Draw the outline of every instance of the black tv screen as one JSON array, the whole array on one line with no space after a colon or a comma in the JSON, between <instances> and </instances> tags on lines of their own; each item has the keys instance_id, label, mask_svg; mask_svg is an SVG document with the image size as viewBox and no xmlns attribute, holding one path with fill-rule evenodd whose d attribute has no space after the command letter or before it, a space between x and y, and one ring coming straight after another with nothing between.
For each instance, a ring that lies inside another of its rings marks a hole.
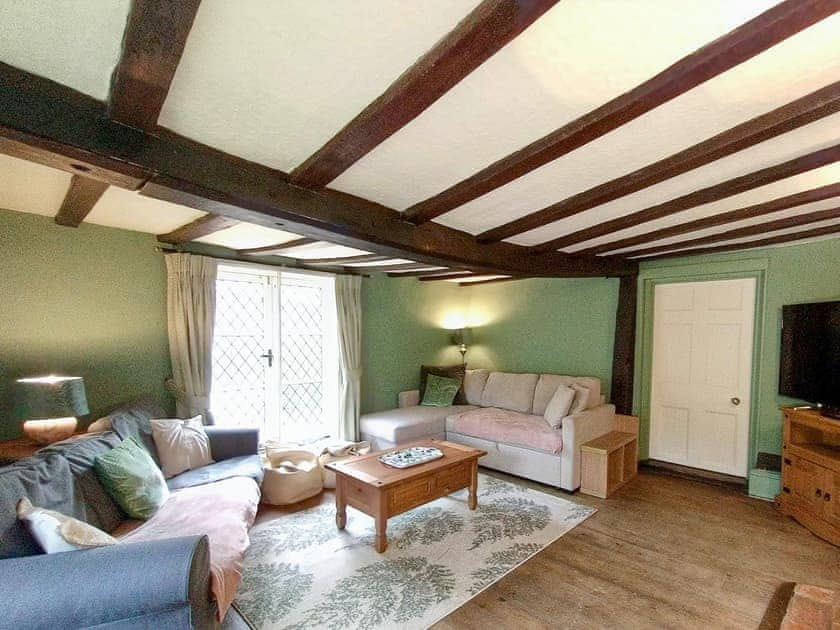
<instances>
[{"instance_id":1,"label":"black tv screen","mask_svg":"<svg viewBox=\"0 0 840 630\"><path fill-rule=\"evenodd\" d=\"M812 403L818 403L833 407L840 407L840 301L816 303L787 305L783 307L783 323L781 347L779 393Z\"/></svg>"}]
</instances>

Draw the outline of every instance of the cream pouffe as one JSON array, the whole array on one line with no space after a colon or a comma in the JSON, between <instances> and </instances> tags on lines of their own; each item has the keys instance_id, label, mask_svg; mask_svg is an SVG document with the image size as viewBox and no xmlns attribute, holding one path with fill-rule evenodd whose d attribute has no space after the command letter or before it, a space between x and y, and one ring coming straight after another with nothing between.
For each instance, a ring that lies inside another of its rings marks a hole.
<instances>
[{"instance_id":1,"label":"cream pouffe","mask_svg":"<svg viewBox=\"0 0 840 630\"><path fill-rule=\"evenodd\" d=\"M336 485L335 473L325 467L326 463L343 461L355 457L369 453L371 449L370 443L366 441L358 442L345 442L331 445L324 447L319 456L319 462L322 469L323 477L323 484L324 488L335 489Z\"/></svg>"},{"instance_id":2,"label":"cream pouffe","mask_svg":"<svg viewBox=\"0 0 840 630\"><path fill-rule=\"evenodd\" d=\"M266 454L270 465L265 468L262 486L262 502L274 505L285 505L295 503L319 494L323 489L322 473L318 458L314 453L304 450L269 448Z\"/></svg>"}]
</instances>

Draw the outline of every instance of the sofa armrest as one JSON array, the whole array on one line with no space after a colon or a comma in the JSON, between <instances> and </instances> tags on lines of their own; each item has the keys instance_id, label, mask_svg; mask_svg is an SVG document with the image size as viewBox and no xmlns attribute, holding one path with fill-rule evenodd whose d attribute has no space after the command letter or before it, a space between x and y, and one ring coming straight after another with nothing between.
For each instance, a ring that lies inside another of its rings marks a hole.
<instances>
[{"instance_id":1,"label":"sofa armrest","mask_svg":"<svg viewBox=\"0 0 840 630\"><path fill-rule=\"evenodd\" d=\"M419 390L411 390L398 393L398 407L402 408L419 405L420 401L420 395Z\"/></svg>"},{"instance_id":2,"label":"sofa armrest","mask_svg":"<svg viewBox=\"0 0 840 630\"><path fill-rule=\"evenodd\" d=\"M580 446L588 441L613 430L615 425L615 406L611 404L603 404L566 417L562 420L561 480L561 486L568 490L576 490L580 485Z\"/></svg>"},{"instance_id":3,"label":"sofa armrest","mask_svg":"<svg viewBox=\"0 0 840 630\"><path fill-rule=\"evenodd\" d=\"M218 461L246 455L254 455L258 453L259 439L259 432L258 428L242 427L232 427L204 426L205 430L210 440L211 453L214 460Z\"/></svg>"},{"instance_id":4,"label":"sofa armrest","mask_svg":"<svg viewBox=\"0 0 840 630\"><path fill-rule=\"evenodd\" d=\"M204 628L216 626L216 605L210 595L210 573L208 540L206 536L193 536L130 544L122 544L85 550L13 558L0 561L0 590L4 595L0 608L4 628L78 628L108 624L109 628L165 627L170 628Z\"/></svg>"}]
</instances>

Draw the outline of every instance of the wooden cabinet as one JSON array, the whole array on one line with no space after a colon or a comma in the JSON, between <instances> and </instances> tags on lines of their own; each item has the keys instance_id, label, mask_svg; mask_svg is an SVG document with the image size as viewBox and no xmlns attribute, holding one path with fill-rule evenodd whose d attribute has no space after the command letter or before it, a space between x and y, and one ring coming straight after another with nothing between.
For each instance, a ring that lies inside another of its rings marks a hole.
<instances>
[{"instance_id":1,"label":"wooden cabinet","mask_svg":"<svg viewBox=\"0 0 840 630\"><path fill-rule=\"evenodd\" d=\"M619 431L613 431L581 445L581 492L601 498L606 498L619 488L636 476L638 463L638 434Z\"/></svg>"},{"instance_id":2,"label":"wooden cabinet","mask_svg":"<svg viewBox=\"0 0 840 630\"><path fill-rule=\"evenodd\" d=\"M785 408L784 413L782 491L777 500L780 510L785 514L790 515L817 535L840 546L840 421L823 417L817 411Z\"/></svg>"}]
</instances>

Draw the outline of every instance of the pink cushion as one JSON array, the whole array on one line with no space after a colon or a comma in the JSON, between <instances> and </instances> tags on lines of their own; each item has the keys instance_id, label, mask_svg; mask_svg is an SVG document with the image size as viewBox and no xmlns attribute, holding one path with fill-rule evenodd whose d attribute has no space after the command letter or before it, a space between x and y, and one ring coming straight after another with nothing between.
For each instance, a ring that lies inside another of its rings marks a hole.
<instances>
[{"instance_id":1,"label":"pink cushion","mask_svg":"<svg viewBox=\"0 0 840 630\"><path fill-rule=\"evenodd\" d=\"M241 579L241 571L244 554L249 544L248 531L255 518L259 501L259 488L253 479L245 477L235 477L217 482L178 490L172 493L164 505L148 520L138 525L135 521L125 522L114 534L122 542L129 543L183 536L208 535L209 541L211 580L211 589L218 606L219 621L223 618L233 599Z\"/></svg>"},{"instance_id":2,"label":"pink cushion","mask_svg":"<svg viewBox=\"0 0 840 630\"><path fill-rule=\"evenodd\" d=\"M543 416L532 415L491 407L469 411L447 418L447 431L507 444L524 446L556 454L562 451L562 438L560 429L552 429Z\"/></svg>"}]
</instances>

